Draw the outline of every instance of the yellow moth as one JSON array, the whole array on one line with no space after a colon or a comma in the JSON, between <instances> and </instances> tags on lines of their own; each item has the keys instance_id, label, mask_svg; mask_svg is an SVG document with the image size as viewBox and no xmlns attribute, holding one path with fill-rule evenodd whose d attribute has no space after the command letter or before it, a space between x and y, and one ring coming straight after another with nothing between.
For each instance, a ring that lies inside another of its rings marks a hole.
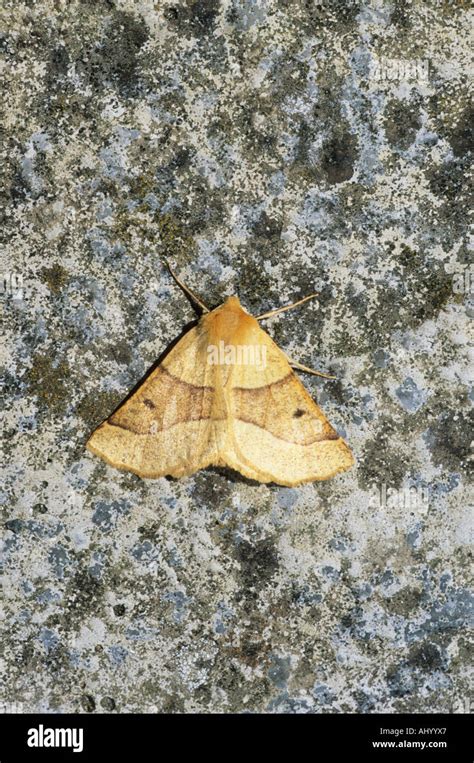
<instances>
[{"instance_id":1,"label":"yellow moth","mask_svg":"<svg viewBox=\"0 0 474 763\"><path fill-rule=\"evenodd\" d=\"M182 477L212 465L230 467L248 478L265 483L272 482L287 486L294 486L307 482L327 479L349 468L355 462L350 449L333 428L292 370L291 365L318 375L325 376L288 359L257 322L316 296L311 295L292 305L271 311L255 318L245 311L236 296L229 297L222 305L211 311L172 273L178 283L202 309L203 313L197 325L188 331L140 386L90 437L87 447L114 467L130 471L144 478L156 478L164 476Z\"/></svg>"}]
</instances>

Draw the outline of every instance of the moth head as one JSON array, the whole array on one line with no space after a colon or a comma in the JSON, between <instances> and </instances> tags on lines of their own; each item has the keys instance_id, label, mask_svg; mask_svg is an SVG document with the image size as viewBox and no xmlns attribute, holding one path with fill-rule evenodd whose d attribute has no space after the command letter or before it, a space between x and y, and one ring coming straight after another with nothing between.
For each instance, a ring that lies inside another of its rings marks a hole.
<instances>
[{"instance_id":1,"label":"moth head","mask_svg":"<svg viewBox=\"0 0 474 763\"><path fill-rule=\"evenodd\" d=\"M226 310L229 310L235 312L246 312L242 306L238 297L236 296L231 296L220 306Z\"/></svg>"},{"instance_id":2,"label":"moth head","mask_svg":"<svg viewBox=\"0 0 474 763\"><path fill-rule=\"evenodd\" d=\"M226 341L237 341L245 332L258 326L257 322L242 306L237 296L230 296L221 305L203 316L201 320L206 328L210 333L212 342L217 341L217 339L222 338Z\"/></svg>"},{"instance_id":3,"label":"moth head","mask_svg":"<svg viewBox=\"0 0 474 763\"><path fill-rule=\"evenodd\" d=\"M229 296L216 311L221 315L224 320L234 324L236 322L247 325L258 325L254 317L242 306L238 297L236 296Z\"/></svg>"}]
</instances>

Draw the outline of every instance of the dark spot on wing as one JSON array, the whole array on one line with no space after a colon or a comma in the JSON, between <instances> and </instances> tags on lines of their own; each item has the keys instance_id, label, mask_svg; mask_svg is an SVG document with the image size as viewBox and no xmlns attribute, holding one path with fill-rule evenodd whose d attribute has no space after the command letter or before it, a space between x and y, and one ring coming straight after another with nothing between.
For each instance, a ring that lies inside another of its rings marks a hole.
<instances>
[{"instance_id":1,"label":"dark spot on wing","mask_svg":"<svg viewBox=\"0 0 474 763\"><path fill-rule=\"evenodd\" d=\"M149 408L149 409L153 409L156 407L155 405L150 399L146 398L143 402L145 403L143 404Z\"/></svg>"},{"instance_id":2,"label":"dark spot on wing","mask_svg":"<svg viewBox=\"0 0 474 763\"><path fill-rule=\"evenodd\" d=\"M299 418L303 416L306 412L306 411L299 408L298 408L294 411L293 416L295 418Z\"/></svg>"}]
</instances>

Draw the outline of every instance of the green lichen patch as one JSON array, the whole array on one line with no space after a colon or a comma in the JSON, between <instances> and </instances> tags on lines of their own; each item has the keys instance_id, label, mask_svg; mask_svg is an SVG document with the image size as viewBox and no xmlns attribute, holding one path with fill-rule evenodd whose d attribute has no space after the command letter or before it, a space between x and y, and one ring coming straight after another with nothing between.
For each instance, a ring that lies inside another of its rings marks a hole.
<instances>
[{"instance_id":1,"label":"green lichen patch","mask_svg":"<svg viewBox=\"0 0 474 763\"><path fill-rule=\"evenodd\" d=\"M26 372L26 377L30 393L38 398L41 403L52 411L58 411L64 409L68 402L68 385L70 370L68 363L62 359L56 362L49 355L39 352L33 356L31 368Z\"/></svg>"},{"instance_id":2,"label":"green lichen patch","mask_svg":"<svg viewBox=\"0 0 474 763\"><path fill-rule=\"evenodd\" d=\"M70 275L66 269L58 263L56 263L50 267L47 267L42 270L41 275L43 280L54 294L59 294L70 278Z\"/></svg>"}]
</instances>

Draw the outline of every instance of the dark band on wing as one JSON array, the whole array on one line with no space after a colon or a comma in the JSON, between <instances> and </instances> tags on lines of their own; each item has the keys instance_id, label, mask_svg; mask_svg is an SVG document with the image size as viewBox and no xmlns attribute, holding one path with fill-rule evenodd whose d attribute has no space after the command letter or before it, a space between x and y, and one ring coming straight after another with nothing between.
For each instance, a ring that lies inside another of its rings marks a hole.
<instances>
[{"instance_id":1,"label":"dark band on wing","mask_svg":"<svg viewBox=\"0 0 474 763\"><path fill-rule=\"evenodd\" d=\"M338 440L339 436L291 371L289 374L277 381L261 387L249 389L245 388L234 388L232 392L233 413L236 419L259 427L281 440L296 444L307 445L328 440Z\"/></svg>"},{"instance_id":2,"label":"dark band on wing","mask_svg":"<svg viewBox=\"0 0 474 763\"><path fill-rule=\"evenodd\" d=\"M144 383L131 398L108 419L109 424L137 434L152 435L188 421L196 421L216 418L213 410L214 388L209 386L201 386L183 381L160 366Z\"/></svg>"}]
</instances>

